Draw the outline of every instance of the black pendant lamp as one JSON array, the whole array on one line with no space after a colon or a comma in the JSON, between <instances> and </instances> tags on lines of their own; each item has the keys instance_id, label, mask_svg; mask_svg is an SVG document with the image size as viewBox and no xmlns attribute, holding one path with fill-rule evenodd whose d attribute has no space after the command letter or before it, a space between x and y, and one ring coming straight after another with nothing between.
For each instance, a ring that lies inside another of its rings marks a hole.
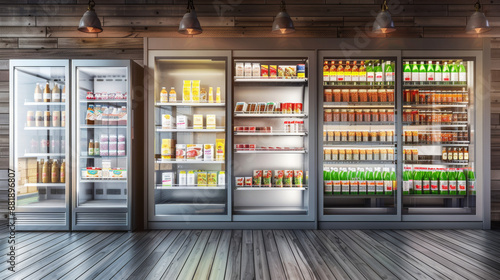
<instances>
[{"instance_id":1,"label":"black pendant lamp","mask_svg":"<svg viewBox=\"0 0 500 280\"><path fill-rule=\"evenodd\" d=\"M289 15L286 11L286 5L284 1L282 0L280 4L280 11L275 18L272 27L272 31L273 33L282 34L287 34L295 32L295 30L293 22Z\"/></svg>"},{"instance_id":2,"label":"black pendant lamp","mask_svg":"<svg viewBox=\"0 0 500 280\"><path fill-rule=\"evenodd\" d=\"M475 11L468 20L466 28L466 33L481 33L486 32L491 30L491 28L487 19L485 15L481 10L481 5L479 1L479 0L474 4Z\"/></svg>"},{"instance_id":3,"label":"black pendant lamp","mask_svg":"<svg viewBox=\"0 0 500 280\"><path fill-rule=\"evenodd\" d=\"M200 24L196 14L194 5L193 0L188 0L188 3L187 10L180 23L179 26L178 32L181 34L190 35L194 35L201 34L203 31Z\"/></svg>"},{"instance_id":4,"label":"black pendant lamp","mask_svg":"<svg viewBox=\"0 0 500 280\"><path fill-rule=\"evenodd\" d=\"M376 18L373 24L372 32L378 34L383 33L383 34L392 32L396 31L396 29L390 13L389 13L387 4L386 0L384 0L384 1L381 7L381 11L378 13Z\"/></svg>"},{"instance_id":5,"label":"black pendant lamp","mask_svg":"<svg viewBox=\"0 0 500 280\"><path fill-rule=\"evenodd\" d=\"M94 9L95 4L94 0L89 0L88 6L88 10L85 12L80 21L78 29L79 31L87 33L99 33L103 31L100 20L99 19Z\"/></svg>"}]
</instances>

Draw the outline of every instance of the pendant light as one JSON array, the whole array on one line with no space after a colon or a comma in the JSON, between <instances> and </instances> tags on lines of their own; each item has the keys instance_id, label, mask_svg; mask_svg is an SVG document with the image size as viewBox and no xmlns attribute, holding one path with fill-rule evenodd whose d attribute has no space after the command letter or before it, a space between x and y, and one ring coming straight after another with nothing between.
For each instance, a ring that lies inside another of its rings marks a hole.
<instances>
[{"instance_id":1,"label":"pendant light","mask_svg":"<svg viewBox=\"0 0 500 280\"><path fill-rule=\"evenodd\" d=\"M372 32L380 34L381 33L388 33L396 31L392 18L388 10L388 8L386 0L384 0L383 4L381 6L381 11L378 13L376 18L373 24Z\"/></svg>"},{"instance_id":2,"label":"pendant light","mask_svg":"<svg viewBox=\"0 0 500 280\"><path fill-rule=\"evenodd\" d=\"M491 30L491 28L487 19L484 13L480 11L481 9L481 5L479 1L479 0L474 4L475 11L469 19L467 23L466 29L466 33L481 33L486 32Z\"/></svg>"},{"instance_id":3,"label":"pendant light","mask_svg":"<svg viewBox=\"0 0 500 280\"><path fill-rule=\"evenodd\" d=\"M89 33L99 33L103 31L100 20L99 19L94 9L95 4L94 0L89 0L88 7L88 9L84 14L80 20L78 30L82 32Z\"/></svg>"},{"instance_id":4,"label":"pendant light","mask_svg":"<svg viewBox=\"0 0 500 280\"><path fill-rule=\"evenodd\" d=\"M179 26L178 32L182 34L189 35L194 35L201 34L203 31L200 24L196 14L194 5L193 0L188 0L188 3L187 10L180 23Z\"/></svg>"},{"instance_id":5,"label":"pendant light","mask_svg":"<svg viewBox=\"0 0 500 280\"><path fill-rule=\"evenodd\" d=\"M286 5L284 1L282 0L280 4L280 11L275 18L272 27L272 32L274 33L283 34L287 34L295 32L295 30L293 22L289 15L286 11Z\"/></svg>"}]
</instances>

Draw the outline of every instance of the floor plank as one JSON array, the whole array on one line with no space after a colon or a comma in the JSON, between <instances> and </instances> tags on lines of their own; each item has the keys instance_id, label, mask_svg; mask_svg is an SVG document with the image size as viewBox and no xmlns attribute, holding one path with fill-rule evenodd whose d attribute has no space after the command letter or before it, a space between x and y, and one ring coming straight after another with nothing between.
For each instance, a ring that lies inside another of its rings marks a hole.
<instances>
[{"instance_id":1,"label":"floor plank","mask_svg":"<svg viewBox=\"0 0 500 280\"><path fill-rule=\"evenodd\" d=\"M211 270L209 278L211 280L224 279L226 267L228 260L229 250L232 232L231 230L224 230L222 233L214 259Z\"/></svg>"},{"instance_id":2,"label":"floor plank","mask_svg":"<svg viewBox=\"0 0 500 280\"><path fill-rule=\"evenodd\" d=\"M212 230L204 230L201 234L192 250L183 267L178 277L180 279L192 279L195 273L202 256L204 250L212 235Z\"/></svg>"},{"instance_id":3,"label":"floor plank","mask_svg":"<svg viewBox=\"0 0 500 280\"><path fill-rule=\"evenodd\" d=\"M241 257L242 235L242 230L234 230L231 238L228 259L225 275L225 279L240 280Z\"/></svg>"},{"instance_id":4,"label":"floor plank","mask_svg":"<svg viewBox=\"0 0 500 280\"><path fill-rule=\"evenodd\" d=\"M253 230L253 241L254 249L253 247L254 257L255 279L260 280L271 280L268 262L266 254L266 249L262 230Z\"/></svg>"},{"instance_id":5,"label":"floor plank","mask_svg":"<svg viewBox=\"0 0 500 280\"><path fill-rule=\"evenodd\" d=\"M221 230L213 230L207 243L205 249L202 254L200 261L194 275L193 279L208 279L210 274L216 252L221 235Z\"/></svg>"},{"instance_id":6,"label":"floor plank","mask_svg":"<svg viewBox=\"0 0 500 280\"><path fill-rule=\"evenodd\" d=\"M305 279L302 273L295 257L291 248L290 247L282 230L274 230L273 232L278 250L283 266L285 274L288 279Z\"/></svg>"},{"instance_id":7,"label":"floor plank","mask_svg":"<svg viewBox=\"0 0 500 280\"><path fill-rule=\"evenodd\" d=\"M254 258L253 241L252 230L243 230L241 246L241 270L240 268L241 274L240 279L245 280L255 279Z\"/></svg>"},{"instance_id":8,"label":"floor plank","mask_svg":"<svg viewBox=\"0 0 500 280\"><path fill-rule=\"evenodd\" d=\"M201 230L192 231L192 233L188 238L178 252L173 260L166 269L161 279L177 279L177 278L183 267L193 248L202 234ZM205 235L207 234L207 231L204 231Z\"/></svg>"},{"instance_id":9,"label":"floor plank","mask_svg":"<svg viewBox=\"0 0 500 280\"><path fill-rule=\"evenodd\" d=\"M266 249L266 255L268 262L269 272L271 279L281 279L279 280L285 279L284 269L274 236L272 230L263 230L264 244Z\"/></svg>"}]
</instances>

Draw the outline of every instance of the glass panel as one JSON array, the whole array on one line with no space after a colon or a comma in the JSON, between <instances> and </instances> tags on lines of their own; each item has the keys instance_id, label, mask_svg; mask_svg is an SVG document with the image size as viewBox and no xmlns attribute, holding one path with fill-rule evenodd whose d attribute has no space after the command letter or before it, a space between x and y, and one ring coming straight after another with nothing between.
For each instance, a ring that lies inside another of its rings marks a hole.
<instances>
[{"instance_id":1,"label":"glass panel","mask_svg":"<svg viewBox=\"0 0 500 280\"><path fill-rule=\"evenodd\" d=\"M396 58L380 58L365 58L347 61L334 58L324 58L323 63L323 146L320 155L323 159L324 215L385 214L396 214L396 141L395 128L396 110L395 77L395 64Z\"/></svg>"},{"instance_id":2,"label":"glass panel","mask_svg":"<svg viewBox=\"0 0 500 280\"><path fill-rule=\"evenodd\" d=\"M15 165L17 172L17 207L58 207L65 208L66 178L68 167L66 159L66 153L68 146L66 135L66 124L67 106L65 67L14 67L14 133L15 141L14 145Z\"/></svg>"},{"instance_id":3,"label":"glass panel","mask_svg":"<svg viewBox=\"0 0 500 280\"><path fill-rule=\"evenodd\" d=\"M77 124L78 136L76 141L77 145L77 172L76 176L77 184L77 202L79 207L127 207L127 192L129 168L130 144L129 133L130 129L129 86L128 67L76 67Z\"/></svg>"},{"instance_id":4,"label":"glass panel","mask_svg":"<svg viewBox=\"0 0 500 280\"><path fill-rule=\"evenodd\" d=\"M155 170L154 174L155 210L155 215L220 215L227 214L226 141L225 116L226 88L226 72L227 62L226 58L216 59L173 59L157 58L155 62L155 80L154 84L155 100Z\"/></svg>"},{"instance_id":5,"label":"glass panel","mask_svg":"<svg viewBox=\"0 0 500 280\"><path fill-rule=\"evenodd\" d=\"M233 105L234 119L233 179L234 191L234 205L233 210L236 215L307 215L309 211L308 165L309 161L308 151L309 143L308 135L309 121L309 91L306 67L309 61L305 58L286 58L265 59L254 58L252 59L235 59L234 64L235 68Z\"/></svg>"},{"instance_id":6,"label":"glass panel","mask_svg":"<svg viewBox=\"0 0 500 280\"><path fill-rule=\"evenodd\" d=\"M452 59L446 58L434 59L404 59L403 108L403 154L404 162L403 185L403 214L475 214L474 143L474 109L473 105L474 95L474 61L466 59Z\"/></svg>"}]
</instances>

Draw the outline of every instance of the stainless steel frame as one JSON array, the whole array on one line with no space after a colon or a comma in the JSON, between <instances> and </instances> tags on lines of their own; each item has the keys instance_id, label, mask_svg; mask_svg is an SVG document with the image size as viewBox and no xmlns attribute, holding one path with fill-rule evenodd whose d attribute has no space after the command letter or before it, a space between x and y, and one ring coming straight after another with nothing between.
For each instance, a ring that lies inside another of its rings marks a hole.
<instances>
[{"instance_id":1,"label":"stainless steel frame","mask_svg":"<svg viewBox=\"0 0 500 280\"><path fill-rule=\"evenodd\" d=\"M20 121L16 118L15 114L17 106L24 106L18 99L20 96L16 94L14 87L16 83L15 70L16 67L65 67L65 83L67 91L67 96L65 106L67 114L67 119L65 133L66 149L65 155L67 171L71 171L71 156L70 149L71 135L70 130L71 110L70 106L72 97L70 87L71 83L70 68L70 64L69 60L29 60L10 60L10 65L9 69L10 77L10 137L10 157L9 164L11 169L17 170L18 164L18 155L16 152L16 143L28 140L17 137L16 123ZM40 230L45 231L68 231L70 228L70 199L71 197L70 184L72 177L71 172L67 172L65 188L65 208L43 207L16 207L16 214L17 218L16 225L16 230L27 231L36 231ZM17 185L17 175L16 177L16 187Z\"/></svg>"}]
</instances>

